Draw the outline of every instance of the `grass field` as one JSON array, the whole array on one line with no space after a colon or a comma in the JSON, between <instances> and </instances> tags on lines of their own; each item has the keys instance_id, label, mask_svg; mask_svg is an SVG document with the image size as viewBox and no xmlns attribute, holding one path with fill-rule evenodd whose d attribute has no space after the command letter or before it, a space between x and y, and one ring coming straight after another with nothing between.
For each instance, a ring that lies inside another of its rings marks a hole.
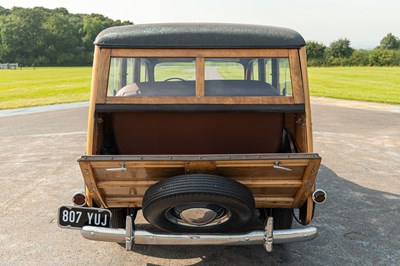
<instances>
[{"instance_id":1,"label":"grass field","mask_svg":"<svg viewBox=\"0 0 400 266\"><path fill-rule=\"evenodd\" d=\"M72 102L84 101L89 100L91 72L91 67L70 67L66 68L60 67L55 68L28 68L20 70L0 70L0 109L14 108Z\"/></svg>"},{"instance_id":2,"label":"grass field","mask_svg":"<svg viewBox=\"0 0 400 266\"><path fill-rule=\"evenodd\" d=\"M64 68L60 67L58 68L43 68L15 70L0 70L0 109L4 109L72 102L89 100L91 71L91 67L72 67ZM331 68L309 68L310 91L312 95L344 99L400 104L400 67L333 67ZM188 77L194 73L186 73Z\"/></svg>"},{"instance_id":3,"label":"grass field","mask_svg":"<svg viewBox=\"0 0 400 266\"><path fill-rule=\"evenodd\" d=\"M335 98L375 102L400 104L400 67L333 67L329 68L309 68L309 79L311 95Z\"/></svg>"}]
</instances>

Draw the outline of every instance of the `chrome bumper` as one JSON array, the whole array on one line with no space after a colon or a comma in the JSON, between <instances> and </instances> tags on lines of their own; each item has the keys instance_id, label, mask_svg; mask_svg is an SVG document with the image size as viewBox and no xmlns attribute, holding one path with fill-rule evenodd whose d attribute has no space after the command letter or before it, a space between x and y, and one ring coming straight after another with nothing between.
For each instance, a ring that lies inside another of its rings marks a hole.
<instances>
[{"instance_id":1,"label":"chrome bumper","mask_svg":"<svg viewBox=\"0 0 400 266\"><path fill-rule=\"evenodd\" d=\"M128 215L126 229L116 229L88 226L84 226L81 231L83 237L90 240L116 242L121 243L125 243L127 251L132 249L133 244L140 245L263 245L268 252L272 251L272 244L277 244L313 240L317 235L317 229L314 227L308 227L300 229L276 230L272 230L273 226L273 218L269 217L264 231L255 231L243 234L181 234L167 233L163 234L150 232L145 230L134 230L132 220Z\"/></svg>"}]
</instances>

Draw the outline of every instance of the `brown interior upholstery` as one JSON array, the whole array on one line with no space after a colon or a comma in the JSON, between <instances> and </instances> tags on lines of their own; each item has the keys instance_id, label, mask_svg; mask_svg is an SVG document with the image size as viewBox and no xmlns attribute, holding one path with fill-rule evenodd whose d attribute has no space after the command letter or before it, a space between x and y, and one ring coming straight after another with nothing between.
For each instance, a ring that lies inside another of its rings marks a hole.
<instances>
[{"instance_id":1,"label":"brown interior upholstery","mask_svg":"<svg viewBox=\"0 0 400 266\"><path fill-rule=\"evenodd\" d=\"M208 96L280 96L279 91L270 84L263 82L251 80L205 80L205 95ZM195 81L170 81L166 82L145 82L128 84L128 85L119 90L116 96L193 96L196 94L195 89Z\"/></svg>"},{"instance_id":2,"label":"brown interior upholstery","mask_svg":"<svg viewBox=\"0 0 400 266\"><path fill-rule=\"evenodd\" d=\"M283 113L231 112L116 112L111 114L115 143L118 149L118 153L123 155L148 154L234 154L257 153L275 153L280 151L283 127Z\"/></svg>"}]
</instances>

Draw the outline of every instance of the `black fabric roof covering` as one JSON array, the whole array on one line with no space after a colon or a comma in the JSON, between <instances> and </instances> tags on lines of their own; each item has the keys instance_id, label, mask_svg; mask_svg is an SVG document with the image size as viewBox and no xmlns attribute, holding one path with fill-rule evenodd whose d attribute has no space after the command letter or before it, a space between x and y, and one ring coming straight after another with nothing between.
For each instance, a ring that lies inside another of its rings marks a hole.
<instances>
[{"instance_id":1,"label":"black fabric roof covering","mask_svg":"<svg viewBox=\"0 0 400 266\"><path fill-rule=\"evenodd\" d=\"M297 32L290 29L277 27L256 25L233 24L211 23L169 23L167 24L143 24L113 27L103 30L97 37L94 43L101 47L141 48L296 48L306 45L303 37Z\"/></svg>"}]
</instances>

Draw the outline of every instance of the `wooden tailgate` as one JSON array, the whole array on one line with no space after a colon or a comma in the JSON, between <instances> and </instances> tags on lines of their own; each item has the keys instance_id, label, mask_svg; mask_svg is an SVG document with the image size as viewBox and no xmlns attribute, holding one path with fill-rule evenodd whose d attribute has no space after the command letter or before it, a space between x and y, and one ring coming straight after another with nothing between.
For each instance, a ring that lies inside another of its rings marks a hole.
<instances>
[{"instance_id":1,"label":"wooden tailgate","mask_svg":"<svg viewBox=\"0 0 400 266\"><path fill-rule=\"evenodd\" d=\"M321 159L318 154L311 153L307 154L291 154L281 153L279 154L252 154L230 155L201 155L189 156L183 155L175 156L171 155L117 156L83 156L79 161L83 176L91 196L101 207L141 207L144 193L152 185L164 179L178 175L199 173L220 175L237 181L249 187L255 198L257 208L298 208L303 205L312 192Z\"/></svg>"}]
</instances>

